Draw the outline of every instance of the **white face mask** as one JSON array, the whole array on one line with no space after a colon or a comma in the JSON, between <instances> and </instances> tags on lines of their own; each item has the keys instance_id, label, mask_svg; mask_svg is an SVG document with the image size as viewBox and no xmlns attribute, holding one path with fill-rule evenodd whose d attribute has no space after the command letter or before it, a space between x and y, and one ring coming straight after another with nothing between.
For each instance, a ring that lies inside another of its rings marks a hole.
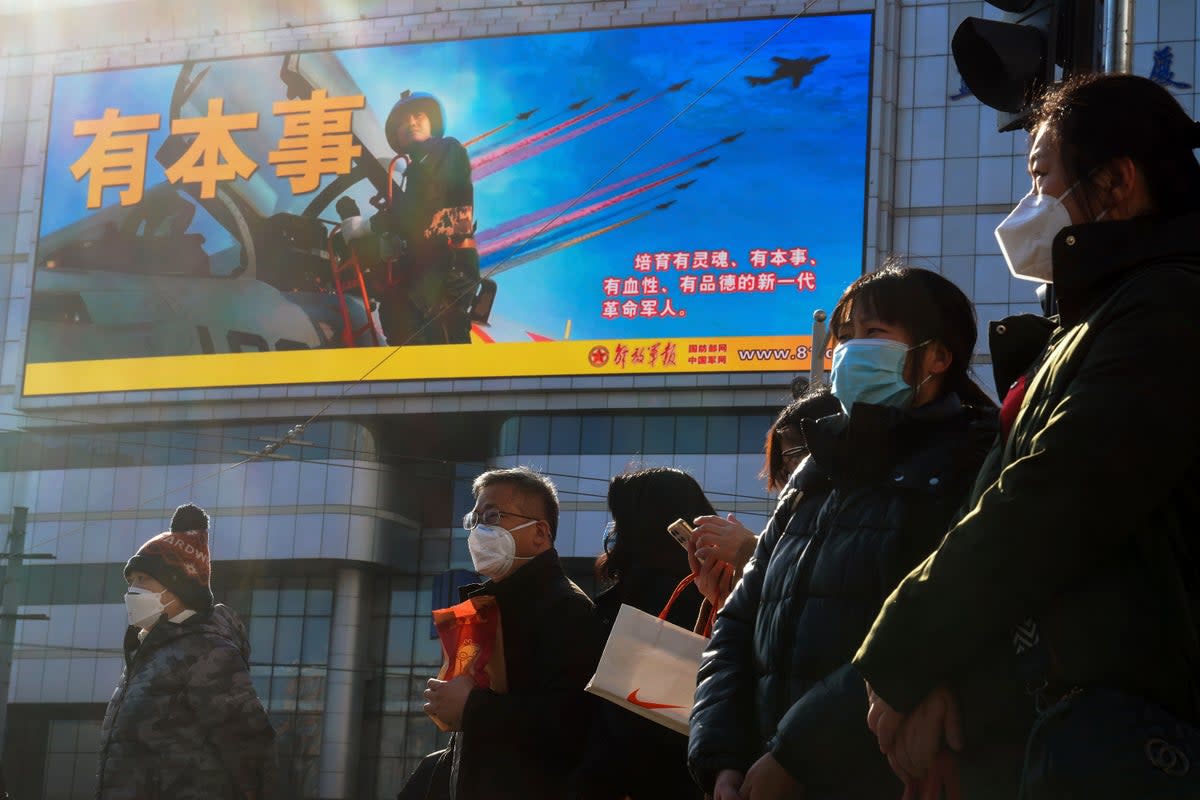
<instances>
[{"instance_id":1,"label":"white face mask","mask_svg":"<svg viewBox=\"0 0 1200 800\"><path fill-rule=\"evenodd\" d=\"M1054 238L1062 229L1072 224L1070 214L1061 202L1077 187L1077 182L1059 198L1049 195L1028 193L994 231L1003 255L1013 276L1020 279L1049 283L1053 280L1052 259L1052 246Z\"/></svg>"},{"instance_id":2,"label":"white face mask","mask_svg":"<svg viewBox=\"0 0 1200 800\"><path fill-rule=\"evenodd\" d=\"M145 627L146 624L154 621L164 612L166 607L161 598L166 591L154 593L145 589L131 587L124 596L124 600L127 611L127 618L130 625L137 627Z\"/></svg>"},{"instance_id":3,"label":"white face mask","mask_svg":"<svg viewBox=\"0 0 1200 800\"><path fill-rule=\"evenodd\" d=\"M485 576L493 579L507 575L515 560L531 560L532 557L519 557L515 555L516 543L509 529L498 526L479 524L469 531L468 546L475 570ZM513 531L535 524L536 519L513 528Z\"/></svg>"}]
</instances>

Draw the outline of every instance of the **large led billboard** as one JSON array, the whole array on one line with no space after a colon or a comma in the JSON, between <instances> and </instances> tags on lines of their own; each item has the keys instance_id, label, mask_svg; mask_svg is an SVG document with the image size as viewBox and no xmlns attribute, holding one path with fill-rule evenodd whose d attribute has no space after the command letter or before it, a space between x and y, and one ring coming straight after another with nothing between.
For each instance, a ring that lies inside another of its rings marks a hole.
<instances>
[{"instance_id":1,"label":"large led billboard","mask_svg":"<svg viewBox=\"0 0 1200 800\"><path fill-rule=\"evenodd\" d=\"M229 386L472 377L806 369L813 310L827 308L862 270L870 71L870 13L556 33L229 59L58 76L54 85L24 383L25 395Z\"/></svg>"}]
</instances>

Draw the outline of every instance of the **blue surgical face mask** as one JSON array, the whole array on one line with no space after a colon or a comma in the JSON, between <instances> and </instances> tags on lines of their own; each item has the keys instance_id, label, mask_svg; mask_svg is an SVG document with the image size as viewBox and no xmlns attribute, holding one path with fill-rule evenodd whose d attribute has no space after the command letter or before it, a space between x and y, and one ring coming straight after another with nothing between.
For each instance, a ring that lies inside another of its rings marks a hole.
<instances>
[{"instance_id":1,"label":"blue surgical face mask","mask_svg":"<svg viewBox=\"0 0 1200 800\"><path fill-rule=\"evenodd\" d=\"M929 343L923 342L912 347L896 341L885 339L852 339L837 346L833 354L832 367L832 392L848 415L855 403L897 407L903 408L911 404L920 385L914 387L905 381L904 372L908 352Z\"/></svg>"}]
</instances>

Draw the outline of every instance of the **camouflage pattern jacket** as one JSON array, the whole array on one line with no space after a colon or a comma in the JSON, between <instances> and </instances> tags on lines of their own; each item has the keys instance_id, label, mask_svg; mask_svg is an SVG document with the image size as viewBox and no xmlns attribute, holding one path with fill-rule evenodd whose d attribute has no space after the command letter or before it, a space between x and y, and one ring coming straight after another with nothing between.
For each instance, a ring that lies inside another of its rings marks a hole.
<instances>
[{"instance_id":1,"label":"camouflage pattern jacket","mask_svg":"<svg viewBox=\"0 0 1200 800\"><path fill-rule=\"evenodd\" d=\"M136 627L125 632L125 672L109 703L101 728L97 800L224 800L228 798L261 800L271 796L274 773L274 732L253 687L248 670L249 650L245 626L229 608L217 604L211 611L199 613L177 624L162 619L140 643Z\"/></svg>"}]
</instances>

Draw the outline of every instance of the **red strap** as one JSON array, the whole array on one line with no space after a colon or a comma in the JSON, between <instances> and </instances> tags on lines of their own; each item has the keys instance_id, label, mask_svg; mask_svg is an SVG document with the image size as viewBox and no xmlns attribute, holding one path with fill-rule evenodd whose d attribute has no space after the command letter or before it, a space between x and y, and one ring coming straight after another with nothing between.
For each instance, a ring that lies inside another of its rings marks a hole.
<instances>
[{"instance_id":1,"label":"red strap","mask_svg":"<svg viewBox=\"0 0 1200 800\"><path fill-rule=\"evenodd\" d=\"M999 416L1001 427L1002 438L1006 441L1011 431L1025 398L1028 387L1028 375L1023 375L1016 380L1006 394L1000 409Z\"/></svg>"},{"instance_id":2,"label":"red strap","mask_svg":"<svg viewBox=\"0 0 1200 800\"><path fill-rule=\"evenodd\" d=\"M693 583L695 577L693 574L689 574L678 584L670 598L660 614L658 618L661 620L665 620L672 606L683 590Z\"/></svg>"}]
</instances>

